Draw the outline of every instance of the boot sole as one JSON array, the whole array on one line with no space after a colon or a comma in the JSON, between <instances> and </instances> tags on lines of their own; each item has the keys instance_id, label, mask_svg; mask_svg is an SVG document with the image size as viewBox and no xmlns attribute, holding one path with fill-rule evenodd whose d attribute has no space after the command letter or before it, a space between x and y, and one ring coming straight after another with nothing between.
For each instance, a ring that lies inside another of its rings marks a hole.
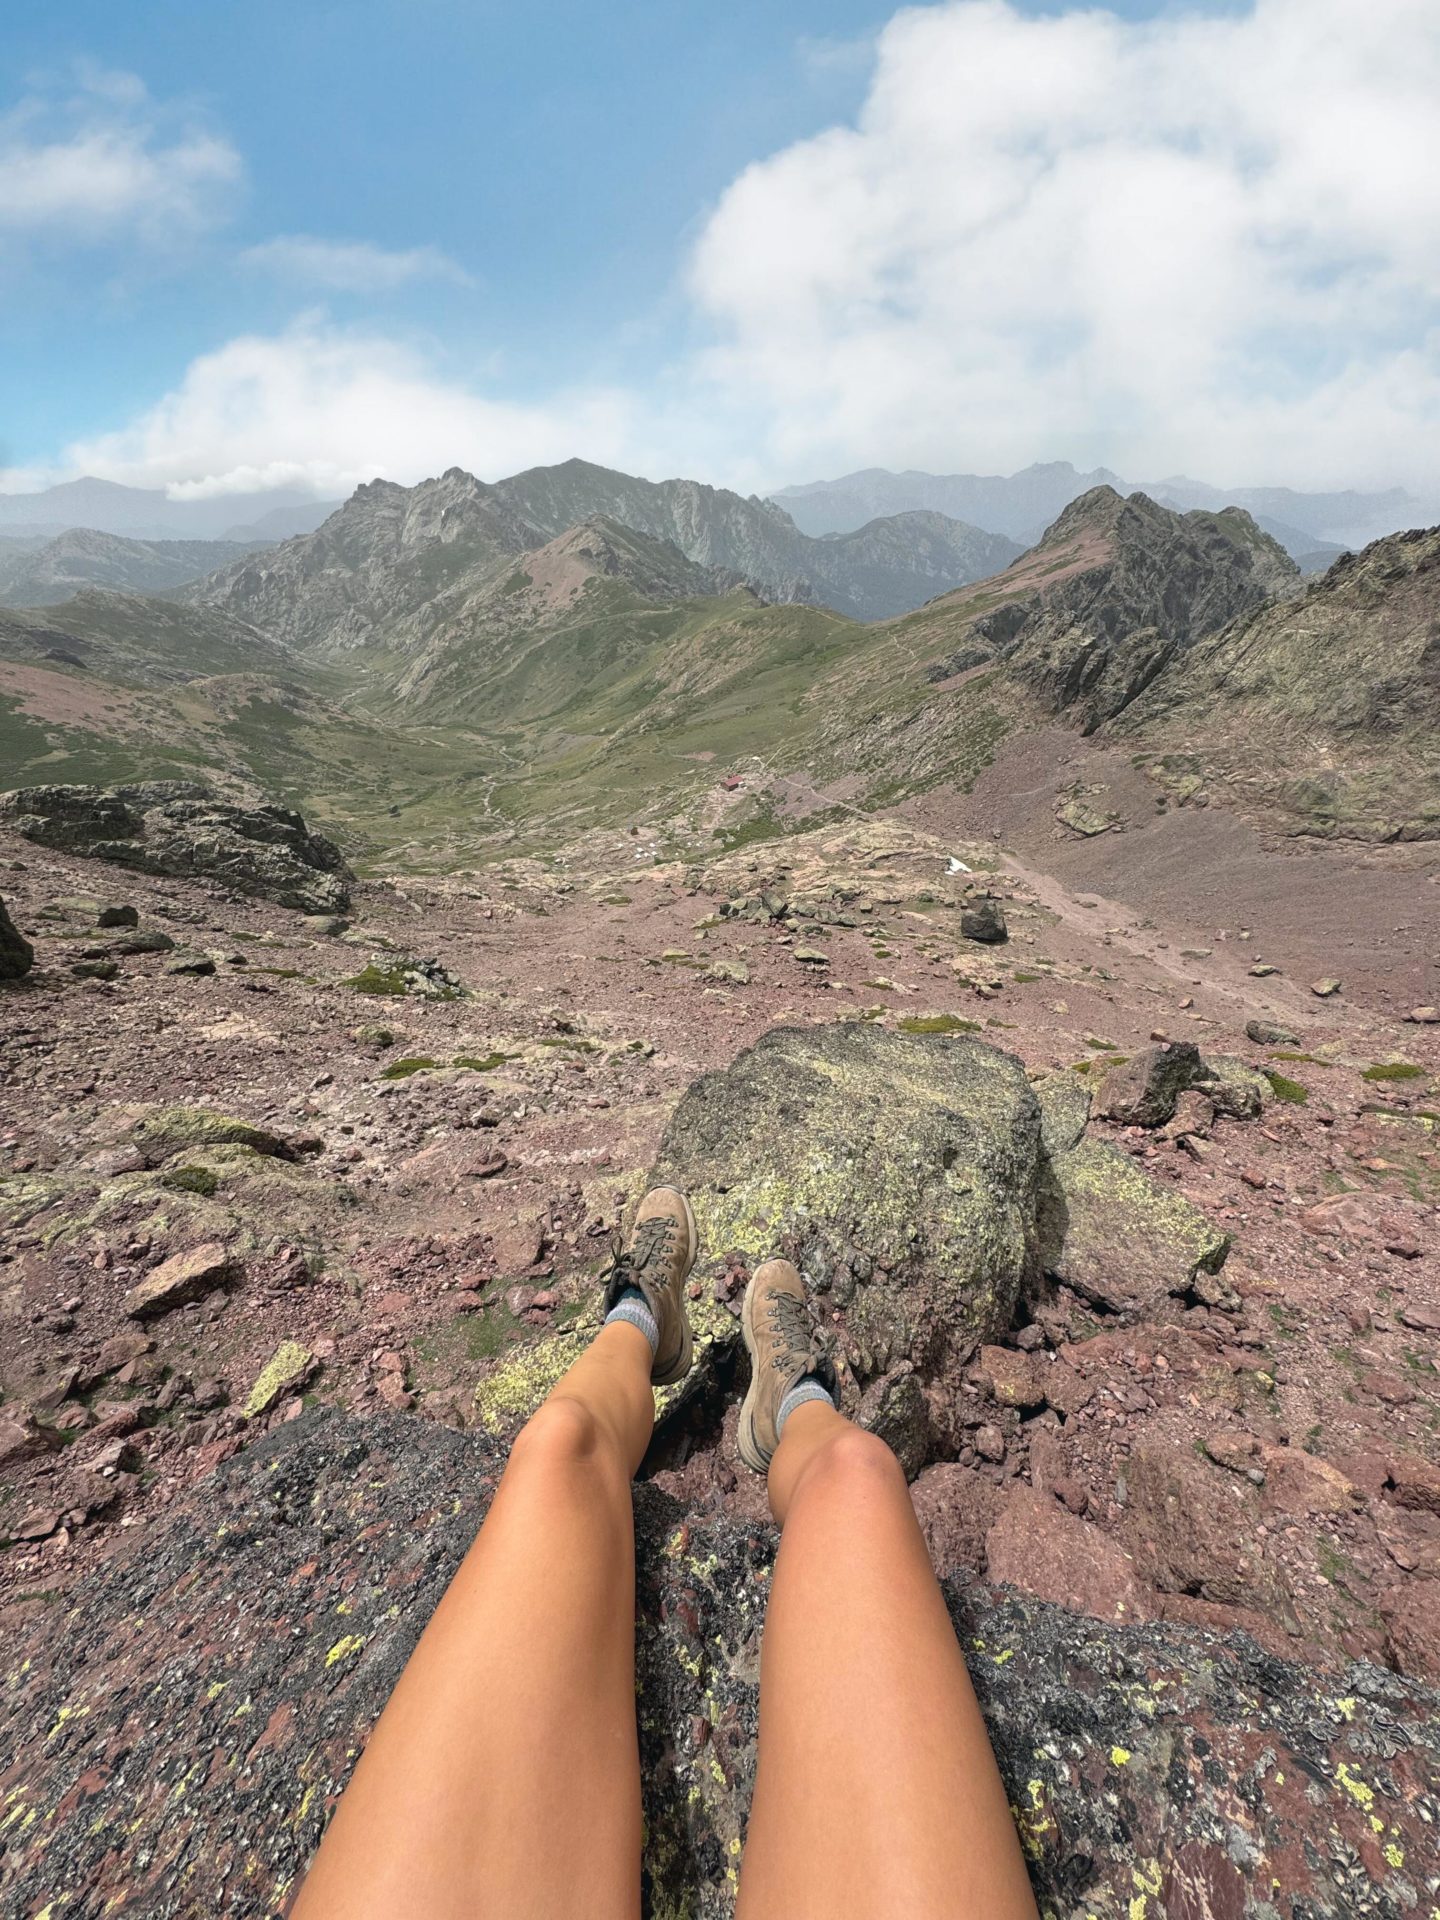
<instances>
[{"instance_id":1,"label":"boot sole","mask_svg":"<svg viewBox=\"0 0 1440 1920\"><path fill-rule=\"evenodd\" d=\"M676 1384L687 1376L693 1363L693 1336L683 1292L684 1287L698 1259L699 1247L697 1223L688 1197L682 1190L674 1189L679 1193L684 1207L689 1235L690 1257L686 1269L679 1282L680 1297L678 1303L681 1326L681 1347L676 1361L662 1374L652 1373L652 1385L660 1387Z\"/></svg>"},{"instance_id":2,"label":"boot sole","mask_svg":"<svg viewBox=\"0 0 1440 1920\"><path fill-rule=\"evenodd\" d=\"M741 1326L742 1336L751 1366L751 1377L741 1408L737 1430L737 1449L743 1463L755 1472L767 1473L771 1457L763 1452L754 1436L754 1414L757 1395L758 1375L756 1344L752 1326L752 1302L755 1292L753 1278L746 1290L742 1307Z\"/></svg>"}]
</instances>

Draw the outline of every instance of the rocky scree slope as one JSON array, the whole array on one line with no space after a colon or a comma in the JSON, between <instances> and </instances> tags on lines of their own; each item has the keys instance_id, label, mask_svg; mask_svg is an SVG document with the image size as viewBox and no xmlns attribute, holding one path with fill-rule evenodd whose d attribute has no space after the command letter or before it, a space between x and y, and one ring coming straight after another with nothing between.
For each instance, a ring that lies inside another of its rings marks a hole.
<instances>
[{"instance_id":1,"label":"rocky scree slope","mask_svg":"<svg viewBox=\"0 0 1440 1920\"><path fill-rule=\"evenodd\" d=\"M1261 1920L1411 1913L1433 1903L1434 1700L1420 1682L1440 1674L1440 1516L1436 1510L1435 1030L1235 969L1239 992L1136 964L1121 927L1078 938L987 850L887 820L855 821L684 871L591 864L569 877L523 861L477 882L356 886L357 924L309 920L204 880L136 872L6 837L6 896L36 963L5 995L0 1193L0 1572L6 1813L5 1891L94 1911L125 1886L144 1912L270 1911L306 1856L364 1730L484 1508L509 1435L592 1328L608 1238L658 1166L694 1185L707 1243L691 1284L702 1364L667 1401L638 1502L651 1910L726 1913L753 1769L755 1644L774 1547L758 1480L735 1471L739 1304L752 1262L778 1238L804 1266L856 1415L896 1446L986 1705L1043 1903L1059 1920L1158 1902ZM1199 1044L1152 1040L1159 1019ZM962 1569L1017 1590L999 1600Z\"/></svg>"},{"instance_id":2,"label":"rocky scree slope","mask_svg":"<svg viewBox=\"0 0 1440 1920\"><path fill-rule=\"evenodd\" d=\"M688 481L651 483L574 460L487 486L456 468L411 490L381 480L363 487L313 535L292 541L260 561L227 568L193 592L197 603L219 606L294 645L325 651L372 644L389 622L413 612L442 589L454 588L505 558L518 557L599 516L675 547L693 563L742 577L772 598L823 602L850 616L871 619L902 611L961 581L975 579L1014 556L1013 544L935 515L906 516L898 525L879 524L837 541L810 541L777 507Z\"/></svg>"}]
</instances>

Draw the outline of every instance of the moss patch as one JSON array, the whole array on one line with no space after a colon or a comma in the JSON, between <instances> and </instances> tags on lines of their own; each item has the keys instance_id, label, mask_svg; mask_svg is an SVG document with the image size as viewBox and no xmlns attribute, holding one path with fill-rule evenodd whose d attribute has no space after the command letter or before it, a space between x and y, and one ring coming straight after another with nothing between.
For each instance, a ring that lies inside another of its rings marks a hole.
<instances>
[{"instance_id":1,"label":"moss patch","mask_svg":"<svg viewBox=\"0 0 1440 1920\"><path fill-rule=\"evenodd\" d=\"M392 1062L382 1069L378 1077L382 1080L393 1081L407 1078L417 1073L437 1068L438 1062L431 1056L407 1056Z\"/></svg>"},{"instance_id":2,"label":"moss patch","mask_svg":"<svg viewBox=\"0 0 1440 1920\"><path fill-rule=\"evenodd\" d=\"M949 1013L906 1016L897 1022L899 1030L907 1033L920 1034L976 1033L981 1031L980 1023Z\"/></svg>"},{"instance_id":3,"label":"moss patch","mask_svg":"<svg viewBox=\"0 0 1440 1920\"><path fill-rule=\"evenodd\" d=\"M161 1174L161 1184L170 1190L191 1193L206 1197L213 1196L220 1184L218 1174L211 1168L198 1165L184 1165L166 1170Z\"/></svg>"},{"instance_id":4,"label":"moss patch","mask_svg":"<svg viewBox=\"0 0 1440 1920\"><path fill-rule=\"evenodd\" d=\"M1268 1080L1275 1098L1284 1103L1299 1105L1307 1105L1309 1096L1308 1091L1304 1086L1275 1071L1267 1071L1264 1077Z\"/></svg>"},{"instance_id":5,"label":"moss patch","mask_svg":"<svg viewBox=\"0 0 1440 1920\"><path fill-rule=\"evenodd\" d=\"M1364 1070L1361 1077L1368 1082L1401 1082L1423 1077L1426 1070L1419 1065L1401 1062L1374 1063Z\"/></svg>"}]
</instances>

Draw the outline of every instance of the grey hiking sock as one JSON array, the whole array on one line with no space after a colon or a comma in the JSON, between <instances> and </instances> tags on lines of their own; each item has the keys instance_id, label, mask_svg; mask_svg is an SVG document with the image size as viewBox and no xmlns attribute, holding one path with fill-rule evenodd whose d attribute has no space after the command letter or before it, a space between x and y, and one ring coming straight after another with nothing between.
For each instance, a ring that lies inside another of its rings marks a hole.
<instances>
[{"instance_id":1,"label":"grey hiking sock","mask_svg":"<svg viewBox=\"0 0 1440 1920\"><path fill-rule=\"evenodd\" d=\"M808 1401L823 1401L834 1407L836 1403L834 1396L815 1375L806 1375L796 1382L782 1398L776 1418L776 1438L783 1434L785 1422L796 1407Z\"/></svg>"},{"instance_id":2,"label":"grey hiking sock","mask_svg":"<svg viewBox=\"0 0 1440 1920\"><path fill-rule=\"evenodd\" d=\"M632 1286L625 1288L612 1308L606 1315L604 1325L616 1321L624 1321L635 1326L644 1334L650 1345L652 1356L658 1351L659 1337L658 1325L640 1289Z\"/></svg>"}]
</instances>

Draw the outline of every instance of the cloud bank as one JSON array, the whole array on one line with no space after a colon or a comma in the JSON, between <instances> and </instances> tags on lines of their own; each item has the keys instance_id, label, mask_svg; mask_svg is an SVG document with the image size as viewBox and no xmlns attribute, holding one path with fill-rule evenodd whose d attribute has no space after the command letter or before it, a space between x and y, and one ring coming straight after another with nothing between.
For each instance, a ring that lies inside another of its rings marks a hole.
<instances>
[{"instance_id":1,"label":"cloud bank","mask_svg":"<svg viewBox=\"0 0 1440 1920\"><path fill-rule=\"evenodd\" d=\"M135 75L91 69L63 89L37 88L0 119L0 235L25 236L34 242L168 244L212 224L245 174L241 157L227 139L171 109L161 109Z\"/></svg>"},{"instance_id":2,"label":"cloud bank","mask_svg":"<svg viewBox=\"0 0 1440 1920\"><path fill-rule=\"evenodd\" d=\"M598 459L619 457L629 445L629 399L599 390L555 397L544 406L533 407L485 398L460 381L442 378L411 349L381 336L342 329L320 318L304 320L281 336L244 336L193 362L178 388L126 429L72 445L66 458L74 470L140 486L169 486L176 497L194 498L294 485L309 486L320 496L335 496L376 475L410 481L460 463L492 476L567 457L579 446L600 448Z\"/></svg>"},{"instance_id":3,"label":"cloud bank","mask_svg":"<svg viewBox=\"0 0 1440 1920\"><path fill-rule=\"evenodd\" d=\"M879 37L872 83L856 126L829 130L748 169L722 197L695 250L690 289L720 337L704 368L719 389L753 394L770 420L768 454L779 469L825 471L870 458L892 465L1002 466L1061 448L1132 472L1165 473L1178 458L1217 475L1322 484L1435 474L1440 388L1440 12L1431 0L1260 0L1243 16L1172 15L1141 24L1099 10L1028 19L1002 0L962 0L898 13Z\"/></svg>"},{"instance_id":4,"label":"cloud bank","mask_svg":"<svg viewBox=\"0 0 1440 1920\"><path fill-rule=\"evenodd\" d=\"M1440 487L1440 5L1425 0L1257 0L1244 14L1175 13L1142 23L1096 9L1030 18L1005 0L955 0L899 11L874 41L868 92L858 116L748 167L717 199L681 268L697 345L628 390L563 382L535 403L519 403L385 335L305 318L278 335L241 337L196 361L173 391L125 430L66 449L68 470L233 491L283 477L328 493L378 473L406 481L459 462L487 476L576 453L653 473L687 471L751 487L868 466L1003 470L1051 457L1158 478L1184 467L1222 483ZM48 147L23 125L0 135L0 200L81 219L108 200L138 220L168 192L196 209L240 164L224 145L197 134L161 142L143 91ZM290 236L250 249L247 262L315 288L375 294L451 267L442 255ZM77 150L109 159L83 188Z\"/></svg>"}]
</instances>

